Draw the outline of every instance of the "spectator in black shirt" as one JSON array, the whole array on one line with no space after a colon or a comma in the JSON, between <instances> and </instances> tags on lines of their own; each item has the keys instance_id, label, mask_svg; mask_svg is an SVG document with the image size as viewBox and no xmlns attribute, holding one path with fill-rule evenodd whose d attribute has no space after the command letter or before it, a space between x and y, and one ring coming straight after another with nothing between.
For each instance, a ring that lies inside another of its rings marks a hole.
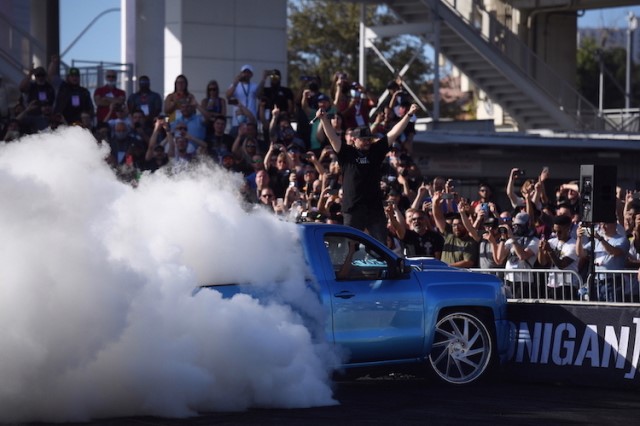
<instances>
[{"instance_id":1,"label":"spectator in black shirt","mask_svg":"<svg viewBox=\"0 0 640 426\"><path fill-rule=\"evenodd\" d=\"M338 157L339 162L343 175L343 196L342 211L345 225L368 231L370 235L385 243L387 235L386 218L383 207L383 198L380 186L381 177L381 166L394 141L404 130L409 122L410 117L414 115L417 110L417 105L413 104L406 115L384 136L375 143L368 127L357 128L352 132L353 145L343 144L341 139L336 133L324 111L320 108L316 113L316 117L321 119L327 136Z\"/></svg>"},{"instance_id":2,"label":"spectator in black shirt","mask_svg":"<svg viewBox=\"0 0 640 426\"><path fill-rule=\"evenodd\" d=\"M444 239L439 233L432 230L427 226L428 222L424 211L416 209L407 209L407 219L410 227L407 231L398 230L398 237L404 243L405 249L405 255L408 257L433 257L440 259L444 243Z\"/></svg>"}]
</instances>

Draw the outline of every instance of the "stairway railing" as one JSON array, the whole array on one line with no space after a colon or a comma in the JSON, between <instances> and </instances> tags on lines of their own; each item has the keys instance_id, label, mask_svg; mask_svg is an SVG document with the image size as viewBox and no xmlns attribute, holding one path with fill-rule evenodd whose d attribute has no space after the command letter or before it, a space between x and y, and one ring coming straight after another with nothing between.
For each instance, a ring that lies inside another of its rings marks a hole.
<instances>
[{"instance_id":1,"label":"stairway railing","mask_svg":"<svg viewBox=\"0 0 640 426\"><path fill-rule=\"evenodd\" d=\"M24 31L18 27L5 15L0 12L0 56L9 68L3 71L11 74L13 78L24 75L32 66L33 62L40 62L46 69L46 49L33 37L28 32Z\"/></svg>"},{"instance_id":2,"label":"stairway railing","mask_svg":"<svg viewBox=\"0 0 640 426\"><path fill-rule=\"evenodd\" d=\"M508 28L504 25L490 12L485 9L481 1L474 0L421 0L425 5L435 11L445 22L452 17L444 11L438 10L443 7L452 12L476 33L480 37L493 48L497 50L522 73L526 76L567 114L573 118L576 124L576 130L604 130L606 124L611 130L620 131L619 125L601 115L597 108L579 93L575 88L535 54ZM468 15L463 14L461 10L468 11Z\"/></svg>"}]
</instances>

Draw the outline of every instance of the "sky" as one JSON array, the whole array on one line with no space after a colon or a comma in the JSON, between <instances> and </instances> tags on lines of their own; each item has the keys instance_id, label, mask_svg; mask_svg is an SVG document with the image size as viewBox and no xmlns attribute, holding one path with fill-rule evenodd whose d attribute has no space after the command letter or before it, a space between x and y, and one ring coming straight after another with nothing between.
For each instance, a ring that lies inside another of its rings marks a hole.
<instances>
[{"instance_id":1,"label":"sky","mask_svg":"<svg viewBox=\"0 0 640 426\"><path fill-rule=\"evenodd\" d=\"M95 22L62 59L70 65L72 60L116 62L120 62L120 12L111 12L102 16ZM120 8L120 0L60 0L61 26L61 52L65 51L71 43L91 22L95 18L107 9ZM640 17L640 6L632 7L612 8L588 11L579 20L579 26L583 27L606 26L616 28L626 28L628 11L630 10Z\"/></svg>"}]
</instances>

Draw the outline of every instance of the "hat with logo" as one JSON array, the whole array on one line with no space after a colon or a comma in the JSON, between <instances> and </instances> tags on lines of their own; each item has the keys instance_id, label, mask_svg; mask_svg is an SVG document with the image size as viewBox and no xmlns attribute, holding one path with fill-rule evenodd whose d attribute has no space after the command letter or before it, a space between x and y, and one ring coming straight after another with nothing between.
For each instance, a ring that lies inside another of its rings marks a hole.
<instances>
[{"instance_id":1,"label":"hat with logo","mask_svg":"<svg viewBox=\"0 0 640 426\"><path fill-rule=\"evenodd\" d=\"M252 66L248 64L246 64L242 66L240 70L242 72L247 71L247 70L253 73L254 71Z\"/></svg>"}]
</instances>

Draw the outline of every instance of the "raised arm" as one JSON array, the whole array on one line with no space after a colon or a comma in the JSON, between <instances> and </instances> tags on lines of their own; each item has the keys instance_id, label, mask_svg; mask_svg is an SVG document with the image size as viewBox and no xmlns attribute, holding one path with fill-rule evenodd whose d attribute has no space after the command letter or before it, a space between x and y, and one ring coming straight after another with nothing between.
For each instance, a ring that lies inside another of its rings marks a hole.
<instances>
[{"instance_id":1,"label":"raised arm","mask_svg":"<svg viewBox=\"0 0 640 426\"><path fill-rule=\"evenodd\" d=\"M401 119L387 134L389 146L391 146L399 136L403 133L411 118L416 112L418 108L417 104L413 103L409 110Z\"/></svg>"},{"instance_id":2,"label":"raised arm","mask_svg":"<svg viewBox=\"0 0 640 426\"><path fill-rule=\"evenodd\" d=\"M443 212L442 205L443 200L442 200L440 192L436 192L432 198L432 212L435 223L440 233L444 235L446 232L446 223Z\"/></svg>"},{"instance_id":3,"label":"raised arm","mask_svg":"<svg viewBox=\"0 0 640 426\"><path fill-rule=\"evenodd\" d=\"M458 204L458 211L460 215L461 221L469 234L476 242L480 242L482 239L482 237L474 226L468 214L468 209L469 205L462 199Z\"/></svg>"},{"instance_id":4,"label":"raised arm","mask_svg":"<svg viewBox=\"0 0 640 426\"><path fill-rule=\"evenodd\" d=\"M325 111L318 109L316 112L316 119L320 119L326 135L331 145L336 153L339 153L342 146L342 141L331 124L327 116Z\"/></svg>"}]
</instances>

